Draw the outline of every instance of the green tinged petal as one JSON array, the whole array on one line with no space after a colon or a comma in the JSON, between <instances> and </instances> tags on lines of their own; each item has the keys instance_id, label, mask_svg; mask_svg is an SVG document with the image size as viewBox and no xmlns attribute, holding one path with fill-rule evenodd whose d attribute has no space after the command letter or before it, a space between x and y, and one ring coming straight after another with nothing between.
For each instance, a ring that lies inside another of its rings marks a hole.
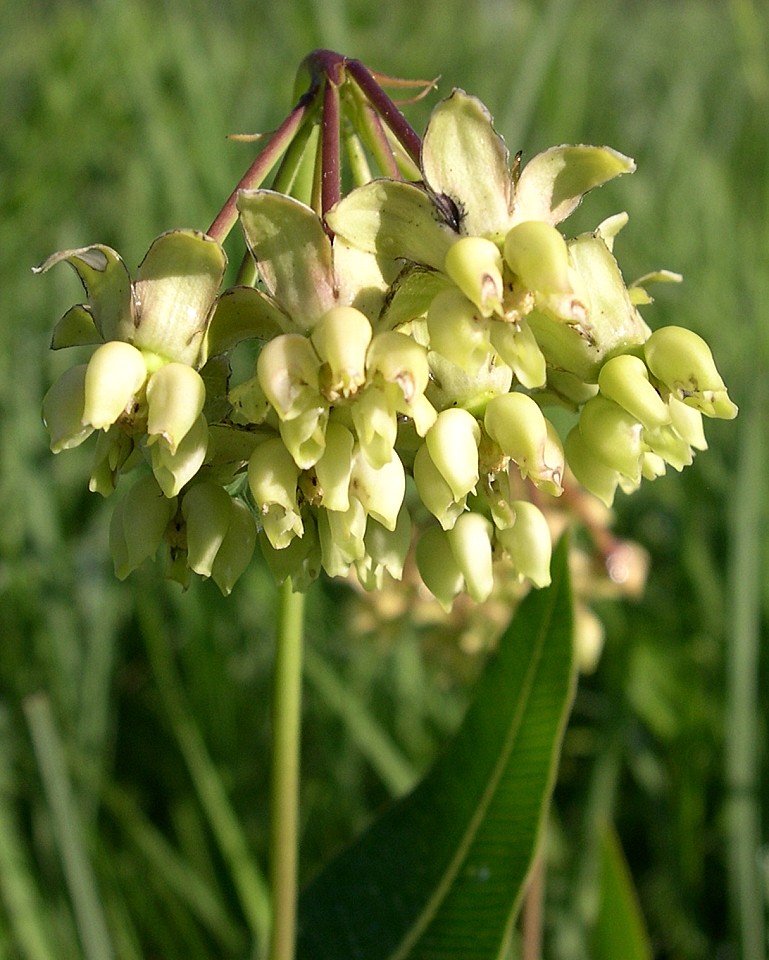
<instances>
[{"instance_id":1,"label":"green tinged petal","mask_svg":"<svg viewBox=\"0 0 769 960\"><path fill-rule=\"evenodd\" d=\"M42 406L43 421L49 433L51 452L56 453L79 446L94 430L93 426L84 422L83 417L87 364L82 364L68 369L54 383L46 393Z\"/></svg>"},{"instance_id":2,"label":"green tinged petal","mask_svg":"<svg viewBox=\"0 0 769 960\"><path fill-rule=\"evenodd\" d=\"M422 149L422 166L426 182L436 195L451 198L459 213L459 227L463 234L496 238L504 234L509 226L512 201L512 184L509 168L509 156L503 140L494 129L491 115L480 100L457 89L433 110L425 134Z\"/></svg>"},{"instance_id":3,"label":"green tinged petal","mask_svg":"<svg viewBox=\"0 0 769 960\"><path fill-rule=\"evenodd\" d=\"M218 300L206 334L204 346L201 357L203 359L226 353L242 340L248 339L269 340L287 330L290 324L289 320L272 300L263 293L252 287L239 286L226 290Z\"/></svg>"},{"instance_id":4,"label":"green tinged petal","mask_svg":"<svg viewBox=\"0 0 769 960\"><path fill-rule=\"evenodd\" d=\"M514 221L541 220L554 225L568 217L579 204L584 194L621 174L634 172L635 162L612 148L581 145L563 145L548 149L534 157L523 169L515 193Z\"/></svg>"},{"instance_id":5,"label":"green tinged petal","mask_svg":"<svg viewBox=\"0 0 769 960\"><path fill-rule=\"evenodd\" d=\"M204 336L225 271L226 257L222 248L216 241L201 232L192 230L173 230L156 237L138 270L134 287L138 315L136 332L131 339L138 346L151 351L166 359L198 366Z\"/></svg>"},{"instance_id":6,"label":"green tinged petal","mask_svg":"<svg viewBox=\"0 0 769 960\"><path fill-rule=\"evenodd\" d=\"M303 332L309 332L321 316L336 303L331 242L318 216L311 208L292 198L270 190L240 191L237 203L246 240L268 292L291 319L294 328Z\"/></svg>"},{"instance_id":7,"label":"green tinged petal","mask_svg":"<svg viewBox=\"0 0 769 960\"><path fill-rule=\"evenodd\" d=\"M102 340L120 339L131 340L135 330L130 276L123 260L116 251L105 245L96 244L82 248L62 251L54 254L33 271L42 274L58 262L66 261L75 269L88 295L90 312Z\"/></svg>"},{"instance_id":8,"label":"green tinged petal","mask_svg":"<svg viewBox=\"0 0 769 960\"><path fill-rule=\"evenodd\" d=\"M97 344L102 342L102 338L97 327L90 307L79 303L68 310L55 326L50 345L52 349L59 349L73 346Z\"/></svg>"},{"instance_id":9,"label":"green tinged petal","mask_svg":"<svg viewBox=\"0 0 769 960\"><path fill-rule=\"evenodd\" d=\"M456 239L456 233L442 221L431 198L423 189L410 183L386 180L375 180L353 191L333 207L325 217L332 231L351 245L389 260L407 260L442 270L447 251Z\"/></svg>"}]
</instances>

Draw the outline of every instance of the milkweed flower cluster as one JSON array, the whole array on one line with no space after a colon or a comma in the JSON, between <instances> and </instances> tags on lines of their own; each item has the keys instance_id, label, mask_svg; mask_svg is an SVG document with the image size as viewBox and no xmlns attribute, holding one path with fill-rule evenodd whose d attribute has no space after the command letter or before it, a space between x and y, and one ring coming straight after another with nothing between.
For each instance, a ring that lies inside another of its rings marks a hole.
<instances>
[{"instance_id":1,"label":"milkweed flower cluster","mask_svg":"<svg viewBox=\"0 0 769 960\"><path fill-rule=\"evenodd\" d=\"M420 180L374 179L353 189L322 216L298 199L270 189L241 190L236 206L257 282L221 291L226 259L219 243L193 231L174 231L155 240L133 283L117 253L100 245L55 254L39 270L64 260L76 268L89 299L66 314L54 332L53 347L96 344L88 362L70 369L52 386L43 404L54 453L99 434L90 488L109 496L121 474L147 464L112 516L111 547L117 574L123 578L166 543L175 577L185 583L189 570L212 577L226 594L246 567L257 540L276 578L302 590L323 571L334 578L354 572L367 590L381 586L385 574L399 579L412 544L424 584L447 609L462 591L481 602L492 593L496 558L504 556L520 578L540 587L550 583L551 534L543 510L573 477L609 507L616 493L691 463L695 451L706 447L701 418L737 415L705 342L691 331L672 326L651 332L637 308L650 301L645 284L677 277L662 270L627 287L613 254L614 238L628 218L619 213L588 233L569 238L559 228L590 190L634 169L633 161L608 147L560 146L512 164L486 108L459 89L434 109L421 148ZM227 356L245 338L260 344L252 375L234 384ZM554 404L571 418L566 430L547 417Z\"/></svg>"}]
</instances>

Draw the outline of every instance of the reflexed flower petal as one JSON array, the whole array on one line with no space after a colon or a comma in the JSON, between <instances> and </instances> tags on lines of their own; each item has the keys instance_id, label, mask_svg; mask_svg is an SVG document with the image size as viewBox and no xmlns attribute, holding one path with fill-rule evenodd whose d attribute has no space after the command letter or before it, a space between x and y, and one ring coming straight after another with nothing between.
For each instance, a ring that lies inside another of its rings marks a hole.
<instances>
[{"instance_id":1,"label":"reflexed flower petal","mask_svg":"<svg viewBox=\"0 0 769 960\"><path fill-rule=\"evenodd\" d=\"M490 325L490 342L504 361L512 370L518 381L528 389L536 389L545 386L547 376L546 361L541 349L526 319L522 318L515 323L505 322L495 322Z\"/></svg>"},{"instance_id":2,"label":"reflexed flower petal","mask_svg":"<svg viewBox=\"0 0 769 960\"><path fill-rule=\"evenodd\" d=\"M497 531L497 538L509 556L518 576L530 580L538 589L547 586L551 583L550 568L552 549L551 535L546 519L538 507L527 501L514 501L512 505L516 513L516 520L512 527L501 531Z\"/></svg>"},{"instance_id":3,"label":"reflexed flower petal","mask_svg":"<svg viewBox=\"0 0 769 960\"><path fill-rule=\"evenodd\" d=\"M168 445L169 451L173 454L202 412L205 401L205 386L199 374L191 367L181 363L172 362L161 367L151 375L147 383L146 392L148 407L147 433L151 444L162 438Z\"/></svg>"},{"instance_id":4,"label":"reflexed flower petal","mask_svg":"<svg viewBox=\"0 0 769 960\"><path fill-rule=\"evenodd\" d=\"M212 577L224 596L228 596L236 583L251 561L256 543L256 524L250 509L240 500L230 499L231 516L228 530L214 560L211 572Z\"/></svg>"},{"instance_id":5,"label":"reflexed flower petal","mask_svg":"<svg viewBox=\"0 0 769 960\"><path fill-rule=\"evenodd\" d=\"M274 438L259 445L250 456L248 467L248 480L250 489L260 514L263 528L273 547L277 550L283 549L296 537L302 537L303 525L297 501L297 486L299 469L281 439Z\"/></svg>"},{"instance_id":6,"label":"reflexed flower petal","mask_svg":"<svg viewBox=\"0 0 769 960\"><path fill-rule=\"evenodd\" d=\"M298 467L303 470L309 469L315 465L321 457L325 449L325 433L329 415L328 407L312 407L290 420L282 420L279 425L279 431L283 442L291 454Z\"/></svg>"},{"instance_id":7,"label":"reflexed flower petal","mask_svg":"<svg viewBox=\"0 0 769 960\"><path fill-rule=\"evenodd\" d=\"M479 478L478 446L481 434L480 427L476 419L466 409L454 408L440 412L435 423L426 435L425 442L432 461L451 489L454 500L459 501L469 493L474 491Z\"/></svg>"},{"instance_id":8,"label":"reflexed flower petal","mask_svg":"<svg viewBox=\"0 0 769 960\"><path fill-rule=\"evenodd\" d=\"M416 560L420 575L425 585L446 612L450 611L454 600L464 587L464 578L449 545L447 533L439 526L431 526L419 538L416 548Z\"/></svg>"},{"instance_id":9,"label":"reflexed flower petal","mask_svg":"<svg viewBox=\"0 0 769 960\"><path fill-rule=\"evenodd\" d=\"M201 414L179 443L174 453L162 438L149 448L152 468L157 482L167 497L176 496L185 484L195 476L205 460L208 444L208 427L205 417Z\"/></svg>"},{"instance_id":10,"label":"reflexed flower petal","mask_svg":"<svg viewBox=\"0 0 769 960\"><path fill-rule=\"evenodd\" d=\"M209 480L191 486L182 499L182 514L186 522L187 542L187 563L193 571L205 577L210 577L215 559L228 531L231 519L231 496L219 485Z\"/></svg>"},{"instance_id":11,"label":"reflexed flower petal","mask_svg":"<svg viewBox=\"0 0 769 960\"><path fill-rule=\"evenodd\" d=\"M473 512L465 512L459 517L451 530L447 532L448 543L455 561L464 578L467 591L476 602L484 602L492 591L494 582L492 564L492 525L483 515Z\"/></svg>"},{"instance_id":12,"label":"reflexed flower petal","mask_svg":"<svg viewBox=\"0 0 769 960\"><path fill-rule=\"evenodd\" d=\"M149 558L154 556L176 511L176 500L165 497L152 477L146 474L138 480L118 503L112 515L110 527L110 548L117 577L122 580Z\"/></svg>"},{"instance_id":13,"label":"reflexed flower petal","mask_svg":"<svg viewBox=\"0 0 769 960\"><path fill-rule=\"evenodd\" d=\"M378 468L372 467L359 448L353 456L353 466L350 483L350 493L362 503L366 512L390 531L395 529L399 512L405 495L405 472L399 456L394 451L389 462Z\"/></svg>"},{"instance_id":14,"label":"reflexed flower petal","mask_svg":"<svg viewBox=\"0 0 769 960\"><path fill-rule=\"evenodd\" d=\"M317 518L323 568L330 577L343 577L348 575L351 565L363 558L365 554L364 537L367 520L367 514L362 502L352 497L347 511L328 511L321 509L318 513Z\"/></svg>"},{"instance_id":15,"label":"reflexed flower petal","mask_svg":"<svg viewBox=\"0 0 769 960\"><path fill-rule=\"evenodd\" d=\"M54 382L45 395L42 406L42 417L50 437L50 448L54 454L79 446L94 430L92 425L84 423L85 384L87 365L83 364L68 369Z\"/></svg>"},{"instance_id":16,"label":"reflexed flower petal","mask_svg":"<svg viewBox=\"0 0 769 960\"><path fill-rule=\"evenodd\" d=\"M390 461L397 436L397 420L396 411L386 391L371 386L360 394L350 409L352 419L361 449L372 466L377 469Z\"/></svg>"},{"instance_id":17,"label":"reflexed flower petal","mask_svg":"<svg viewBox=\"0 0 769 960\"><path fill-rule=\"evenodd\" d=\"M320 488L321 503L325 509L335 511L345 511L349 509L349 488L352 469L352 459L354 440L352 433L343 425L335 422L329 422L326 428L326 444L323 454L314 466Z\"/></svg>"},{"instance_id":18,"label":"reflexed flower petal","mask_svg":"<svg viewBox=\"0 0 769 960\"><path fill-rule=\"evenodd\" d=\"M365 553L363 558L356 562L356 571L361 584L366 590L381 589L383 585L385 572L396 580L401 580L406 559L411 543L411 519L407 509L403 506L398 515L395 531L390 531L375 520L369 517L364 538Z\"/></svg>"},{"instance_id":19,"label":"reflexed flower petal","mask_svg":"<svg viewBox=\"0 0 769 960\"><path fill-rule=\"evenodd\" d=\"M413 476L421 501L439 522L444 531L452 528L466 507L466 496L456 499L449 485L433 462L426 444L422 444L417 451L413 467Z\"/></svg>"},{"instance_id":20,"label":"reflexed flower petal","mask_svg":"<svg viewBox=\"0 0 769 960\"><path fill-rule=\"evenodd\" d=\"M114 423L132 402L135 396L144 384L147 374L146 362L140 351L130 344L123 341L110 341L97 348L86 367L84 390L83 425L90 425L95 429L106 429Z\"/></svg>"}]
</instances>

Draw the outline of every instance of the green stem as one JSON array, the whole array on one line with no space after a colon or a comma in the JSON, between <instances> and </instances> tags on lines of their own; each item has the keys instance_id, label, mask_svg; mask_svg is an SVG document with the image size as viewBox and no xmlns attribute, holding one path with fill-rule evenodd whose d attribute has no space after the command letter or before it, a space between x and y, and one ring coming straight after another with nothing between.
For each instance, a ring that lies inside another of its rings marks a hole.
<instances>
[{"instance_id":1,"label":"green stem","mask_svg":"<svg viewBox=\"0 0 769 960\"><path fill-rule=\"evenodd\" d=\"M290 144L302 124L312 98L309 94L304 96L273 135L236 186L207 231L207 235L220 242L225 239L237 220L237 212L236 203L238 194L241 190L258 188Z\"/></svg>"},{"instance_id":2,"label":"green stem","mask_svg":"<svg viewBox=\"0 0 769 960\"><path fill-rule=\"evenodd\" d=\"M296 932L300 742L302 653L304 618L304 594L293 592L288 578L281 587L276 656L274 671L272 789L271 801L270 872L273 902L272 910L273 918L270 960L293 960L295 954Z\"/></svg>"}]
</instances>

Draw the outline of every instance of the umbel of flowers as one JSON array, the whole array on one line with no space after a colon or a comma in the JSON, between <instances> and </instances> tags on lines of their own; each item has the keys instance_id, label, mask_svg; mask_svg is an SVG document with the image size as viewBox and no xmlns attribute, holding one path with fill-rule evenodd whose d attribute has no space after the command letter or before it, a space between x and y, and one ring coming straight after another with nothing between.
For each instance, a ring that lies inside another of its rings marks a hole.
<instances>
[{"instance_id":1,"label":"umbel of flowers","mask_svg":"<svg viewBox=\"0 0 769 960\"><path fill-rule=\"evenodd\" d=\"M360 135L353 174L358 186L345 196L324 192L325 175L340 173L329 145L328 88L314 83L290 118L298 162L289 149L273 190L241 188L232 196L248 248L241 283L222 291L226 263L217 219L208 235L188 230L171 231L154 241L133 282L116 251L100 244L53 255L38 270L65 260L79 273L89 300L67 312L55 329L52 347L94 345L90 358L66 371L47 393L42 409L55 453L98 435L90 488L109 497L124 472L136 477L113 513L110 541L117 576L124 577L166 544L172 577L186 584L190 570L214 579L226 595L244 571L258 542L276 578L302 590L324 570L331 577L355 574L367 590L381 585L384 574L399 579L413 544L422 581L447 609L462 591L481 602L492 592L497 558L534 586L548 585L551 545L546 506L576 482L610 506L618 488L628 493L672 467L679 471L706 445L701 418L737 415L705 341L680 326L650 331L637 307L650 302L646 283L679 278L662 270L627 287L613 254L614 239L628 218L622 213L573 238L559 228L590 190L634 168L632 160L607 147L561 146L513 163L483 104L458 89L435 107L421 143L387 111L390 103L359 63L333 89L348 85L349 100L388 120ZM232 383L230 355L243 339L259 345L252 375ZM390 176L371 179L364 147L378 157ZM320 96L326 112L307 112ZM300 176L307 169L323 174L319 180ZM557 406L559 430L547 416Z\"/></svg>"}]
</instances>

